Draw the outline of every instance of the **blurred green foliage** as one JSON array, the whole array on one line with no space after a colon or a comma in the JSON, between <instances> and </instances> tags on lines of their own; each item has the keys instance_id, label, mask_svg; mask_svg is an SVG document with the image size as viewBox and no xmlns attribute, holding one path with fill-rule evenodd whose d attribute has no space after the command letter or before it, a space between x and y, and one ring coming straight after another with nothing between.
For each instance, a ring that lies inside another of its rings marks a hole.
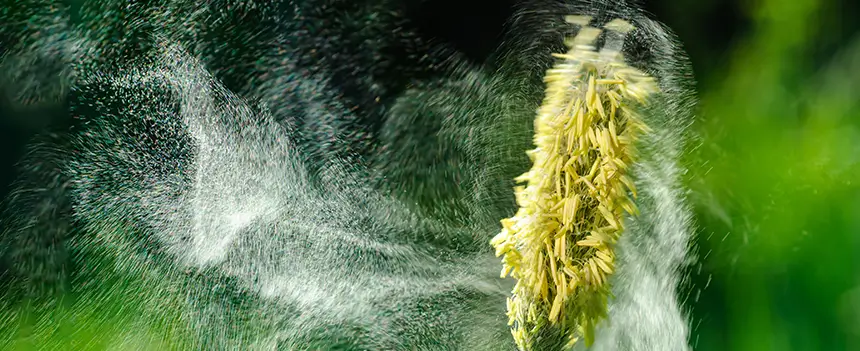
<instances>
[{"instance_id":1,"label":"blurred green foliage","mask_svg":"<svg viewBox=\"0 0 860 351\"><path fill-rule=\"evenodd\" d=\"M132 275L121 269L113 256L102 247L86 248L88 261L75 281L76 291L53 299L40 298L9 299L0 291L0 350L17 351L42 350L130 350L151 351L192 349L195 334L189 328L183 308L182 294L170 294L177 289L176 282L167 279L157 271Z\"/></svg>"},{"instance_id":2,"label":"blurred green foliage","mask_svg":"<svg viewBox=\"0 0 860 351\"><path fill-rule=\"evenodd\" d=\"M860 208L860 84L860 36L847 20L858 6L834 1L800 0L764 0L742 3L734 26L735 32L723 53L709 46L710 30L720 32L726 29L695 27L696 16L682 17L715 2L678 2L661 18L679 33L693 60L699 77L700 115L694 127L699 137L687 159L692 200L697 213L699 263L691 269L692 287L687 302L692 312L693 342L695 350L860 350L860 268Z\"/></svg>"}]
</instances>

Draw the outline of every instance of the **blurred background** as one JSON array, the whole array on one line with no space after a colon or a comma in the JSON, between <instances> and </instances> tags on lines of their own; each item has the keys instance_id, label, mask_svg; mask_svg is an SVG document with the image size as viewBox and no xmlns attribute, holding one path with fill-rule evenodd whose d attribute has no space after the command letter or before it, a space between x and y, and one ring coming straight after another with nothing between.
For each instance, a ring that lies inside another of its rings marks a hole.
<instances>
[{"instance_id":1,"label":"blurred background","mask_svg":"<svg viewBox=\"0 0 860 351\"><path fill-rule=\"evenodd\" d=\"M690 269L691 287L685 303L693 316L693 343L695 350L860 350L860 135L860 39L858 2L827 0L647 0L646 8L676 32L690 56L697 76L701 107L694 128L700 135L686 161L690 171L688 179L698 224L698 263Z\"/></svg>"},{"instance_id":2,"label":"blurred background","mask_svg":"<svg viewBox=\"0 0 860 351\"><path fill-rule=\"evenodd\" d=\"M644 8L675 31L692 59L702 105L693 127L698 135L684 161L689 169L687 180L697 219L696 249L698 262L689 268L689 279L682 291L693 329L691 342L696 350L860 350L860 98L860 4L845 0L643 0ZM64 122L49 123L50 113L33 112L32 116L49 116L25 121L0 119L0 143L6 152L0 153L0 195L5 195L14 172L10 165L20 157L25 141L48 124L61 130ZM469 18L475 27L484 23L481 18Z\"/></svg>"}]
</instances>

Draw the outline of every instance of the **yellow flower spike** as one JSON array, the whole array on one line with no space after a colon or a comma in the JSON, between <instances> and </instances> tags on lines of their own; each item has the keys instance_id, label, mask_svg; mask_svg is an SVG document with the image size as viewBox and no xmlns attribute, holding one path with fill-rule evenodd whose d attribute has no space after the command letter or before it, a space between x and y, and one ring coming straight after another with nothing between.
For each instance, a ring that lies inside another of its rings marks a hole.
<instances>
[{"instance_id":1,"label":"yellow flower spike","mask_svg":"<svg viewBox=\"0 0 860 351\"><path fill-rule=\"evenodd\" d=\"M544 326L552 325L563 334L557 336L572 345L583 338L588 346L593 342L595 325L607 315L606 304L610 291L607 280L615 271L614 245L623 229L625 212L634 216L639 212L631 198L636 198L636 190L628 172L635 159L635 142L641 134L651 131L635 112L657 89L655 79L626 64L620 50L624 35L634 28L625 21L617 19L605 25L607 40L601 52L596 52L595 44L602 30L587 26L591 17L568 16L565 21L581 27L577 36L566 40L569 52L553 54L560 62L547 71L543 81L547 84L545 98L535 120L535 149L526 152L532 164L532 169L515 179L521 185L515 188L516 201L520 208L514 216L501 221L503 229L491 242L498 256L504 255L502 276L509 275L517 280L507 304L511 333L521 350L534 350L534 342Z\"/></svg>"}]
</instances>

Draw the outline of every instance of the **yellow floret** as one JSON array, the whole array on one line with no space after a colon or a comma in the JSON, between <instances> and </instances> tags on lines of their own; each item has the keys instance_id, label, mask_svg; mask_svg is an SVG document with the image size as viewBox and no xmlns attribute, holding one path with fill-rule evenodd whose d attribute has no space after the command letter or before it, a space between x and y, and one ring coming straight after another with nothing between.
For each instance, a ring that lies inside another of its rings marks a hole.
<instances>
[{"instance_id":1,"label":"yellow floret","mask_svg":"<svg viewBox=\"0 0 860 351\"><path fill-rule=\"evenodd\" d=\"M561 60L545 74L546 95L535 121L535 149L527 151L534 166L515 181L526 184L515 189L517 203L520 209L514 217L502 220L503 229L491 242L498 256L504 255L502 277L509 275L518 280L507 305L513 336L521 349L530 351L537 335L545 325L557 326L570 345L583 337L589 345L594 337L594 327L606 314L606 303L609 293L607 277L615 272L614 244L622 231L624 212L634 215L639 212L628 193L635 197L635 189L627 173L635 155L633 147L640 134L649 131L634 110L658 89L654 79L626 65L618 47L612 48L609 43L598 53L593 46L602 30L585 26L591 18L573 16L567 18L568 22L583 26L577 36L567 41L571 47L567 53L553 55ZM606 29L622 35L633 28L627 21L615 20L605 25Z\"/></svg>"}]
</instances>

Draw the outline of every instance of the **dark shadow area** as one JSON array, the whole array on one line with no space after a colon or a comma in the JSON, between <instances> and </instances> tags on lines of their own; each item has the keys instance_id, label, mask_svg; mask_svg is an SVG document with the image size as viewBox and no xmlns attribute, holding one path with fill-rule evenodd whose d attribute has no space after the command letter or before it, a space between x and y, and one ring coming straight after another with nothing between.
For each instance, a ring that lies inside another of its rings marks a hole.
<instances>
[{"instance_id":1,"label":"dark shadow area","mask_svg":"<svg viewBox=\"0 0 860 351\"><path fill-rule=\"evenodd\" d=\"M514 0L475 0L471 1L453 0L426 0L409 8L407 16L417 24L420 35L450 46L463 54L472 61L478 63L483 62L498 46L501 41L505 23L513 14Z\"/></svg>"}]
</instances>

